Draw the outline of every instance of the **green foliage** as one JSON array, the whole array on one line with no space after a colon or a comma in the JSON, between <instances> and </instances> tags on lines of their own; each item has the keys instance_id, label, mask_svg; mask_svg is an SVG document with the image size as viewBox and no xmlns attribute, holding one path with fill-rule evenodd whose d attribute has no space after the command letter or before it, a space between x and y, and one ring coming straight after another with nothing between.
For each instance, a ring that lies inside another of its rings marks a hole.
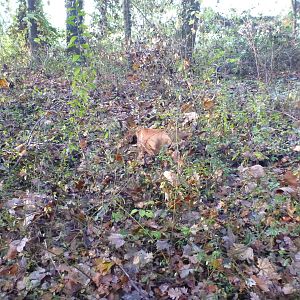
<instances>
[{"instance_id":1,"label":"green foliage","mask_svg":"<svg viewBox=\"0 0 300 300\"><path fill-rule=\"evenodd\" d=\"M205 80L209 79L216 72L213 64L220 68L219 75L225 77L229 74L235 74L246 75L250 74L260 76L260 79L268 80L272 79L274 70L285 70L295 67L296 60L292 65L287 56L294 57L295 51L298 52L292 44L292 33L290 27L285 25L281 20L275 17L254 17L246 13L242 15L233 15L226 17L214 12L212 9L205 9L201 15L201 24L199 30L199 41L196 46L195 59L197 63L196 71L202 73Z\"/></svg>"},{"instance_id":2,"label":"green foliage","mask_svg":"<svg viewBox=\"0 0 300 300\"><path fill-rule=\"evenodd\" d=\"M299 178L298 162L299 130L295 125L298 111L299 85L294 73L276 75L276 71L287 70L286 61L262 69L273 48L278 54L294 52L284 43L289 40L290 30L282 22L243 15L228 20L211 11L197 12L202 21L195 53L195 64L191 66L178 55L179 46L176 42L176 18L170 17L167 22L156 16L165 16L167 8L178 9L172 2L151 0L134 9L136 43L131 46L134 67L130 72L125 68L127 55L122 47L122 24L119 1L98 1L109 5L107 18L109 25L99 40L95 31L83 25L80 33L69 40L68 50L78 46L79 52L66 51L60 43L50 45L39 64L27 69L29 57L23 36L4 33L0 37L0 63L7 63L2 76L14 82L15 87L0 89L0 188L1 268L0 297L71 298L123 296L145 298L148 292L155 298L197 298L210 299L276 297L287 291L296 300L299 281L292 271L296 268L300 210L297 191ZM153 156L146 154L142 162L134 142L136 125L147 128L160 128L172 136L172 145ZM256 80L257 65L263 75L272 73L276 81ZM251 168L259 165L263 170L263 176L252 175ZM258 55L258 66L250 42L254 42ZM72 17L67 21L74 26L76 18ZM229 72L219 69L219 65L228 67ZM247 80L243 73L254 74ZM147 22L139 12L146 12ZM12 277L14 269L22 272ZM243 252L250 252L246 259ZM85 15L81 9L78 16ZM139 43L138 36L145 41Z\"/></svg>"}]
</instances>

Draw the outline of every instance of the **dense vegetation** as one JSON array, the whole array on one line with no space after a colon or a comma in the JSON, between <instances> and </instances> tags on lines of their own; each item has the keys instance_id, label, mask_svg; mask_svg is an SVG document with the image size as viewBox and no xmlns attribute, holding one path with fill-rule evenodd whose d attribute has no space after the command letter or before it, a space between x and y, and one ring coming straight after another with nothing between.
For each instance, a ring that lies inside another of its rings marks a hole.
<instances>
[{"instance_id":1,"label":"dense vegetation","mask_svg":"<svg viewBox=\"0 0 300 300\"><path fill-rule=\"evenodd\" d=\"M66 0L66 31L55 29L47 20L41 0L19 0L17 10L10 26L0 22L0 299L220 299L300 299L300 155L300 71L299 2L293 0L290 14L278 17L253 16L249 13L225 15L203 8L198 0L181 1L153 0L141 1L95 0L95 9L90 26L84 23L85 12L82 0Z\"/></svg>"}]
</instances>

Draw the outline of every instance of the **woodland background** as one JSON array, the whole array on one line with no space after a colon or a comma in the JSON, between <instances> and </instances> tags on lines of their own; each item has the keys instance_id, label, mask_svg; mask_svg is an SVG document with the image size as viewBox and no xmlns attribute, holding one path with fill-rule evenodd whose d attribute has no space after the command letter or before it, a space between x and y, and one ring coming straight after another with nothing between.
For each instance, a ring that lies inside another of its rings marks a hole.
<instances>
[{"instance_id":1,"label":"woodland background","mask_svg":"<svg viewBox=\"0 0 300 300\"><path fill-rule=\"evenodd\" d=\"M17 9L10 25L0 20L0 299L180 299L300 299L300 205L299 201L300 161L300 38L299 27L300 4L298 0L286 1L292 11L282 16L252 15L248 12L223 15L201 5L201 1L143 0L95 0L95 10L87 26L83 0L66 0L66 30L58 30L51 25L43 9L44 2L40 0L17 0ZM7 14L8 2L2 0L2 17Z\"/></svg>"}]
</instances>

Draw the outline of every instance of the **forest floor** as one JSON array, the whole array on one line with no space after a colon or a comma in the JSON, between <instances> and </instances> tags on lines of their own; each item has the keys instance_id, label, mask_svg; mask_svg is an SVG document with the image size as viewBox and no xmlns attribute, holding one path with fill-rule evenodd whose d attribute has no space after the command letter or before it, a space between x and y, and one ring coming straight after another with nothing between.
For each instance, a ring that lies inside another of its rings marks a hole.
<instances>
[{"instance_id":1,"label":"forest floor","mask_svg":"<svg viewBox=\"0 0 300 300\"><path fill-rule=\"evenodd\" d=\"M299 75L282 77L267 85L250 80L224 79L217 83L198 83L195 79L178 86L177 90L165 88L163 93L149 82L130 75L114 85L100 77L82 114L74 114L70 83L66 79L47 76L40 72L29 72L11 88L0 90L0 299L122 299L127 300L152 299L300 299L300 197ZM160 128L173 138L172 150L162 149L157 156L146 156L143 162L139 159L133 136L136 124L146 128Z\"/></svg>"}]
</instances>

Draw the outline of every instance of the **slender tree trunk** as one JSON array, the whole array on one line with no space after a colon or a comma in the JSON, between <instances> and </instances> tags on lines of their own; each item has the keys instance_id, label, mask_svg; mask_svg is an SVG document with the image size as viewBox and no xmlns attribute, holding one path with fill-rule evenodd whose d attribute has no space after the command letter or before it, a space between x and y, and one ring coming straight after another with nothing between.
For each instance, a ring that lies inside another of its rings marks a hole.
<instances>
[{"instance_id":1,"label":"slender tree trunk","mask_svg":"<svg viewBox=\"0 0 300 300\"><path fill-rule=\"evenodd\" d=\"M83 0L65 0L65 4L67 11L66 29L67 33L66 40L68 46L72 40L73 37L76 37L75 41L73 46L68 48L68 51L72 53L79 54L81 53L80 45L84 43L83 30L83 21L84 21L82 12L83 8Z\"/></svg>"},{"instance_id":2,"label":"slender tree trunk","mask_svg":"<svg viewBox=\"0 0 300 300\"><path fill-rule=\"evenodd\" d=\"M292 0L293 19L293 34L295 39L297 36L297 32L298 30L297 25L297 21L300 8L300 1L296 0Z\"/></svg>"},{"instance_id":3,"label":"slender tree trunk","mask_svg":"<svg viewBox=\"0 0 300 300\"><path fill-rule=\"evenodd\" d=\"M28 25L25 18L27 15L28 10L27 9L27 0L19 0L18 3L18 7L16 13L16 22L17 30L22 31L26 29L28 29Z\"/></svg>"},{"instance_id":4,"label":"slender tree trunk","mask_svg":"<svg viewBox=\"0 0 300 300\"><path fill-rule=\"evenodd\" d=\"M108 7L108 0L97 0L96 3L96 8L99 12L100 18L99 24L99 28L100 34L99 33L100 38L106 37L105 36L107 31L108 23L107 15Z\"/></svg>"},{"instance_id":5,"label":"slender tree trunk","mask_svg":"<svg viewBox=\"0 0 300 300\"><path fill-rule=\"evenodd\" d=\"M181 37L182 41L181 50L181 56L191 62L192 60L192 56L195 44L196 34L198 27L198 18L196 12L200 10L200 4L198 0L182 0L182 22Z\"/></svg>"},{"instance_id":6,"label":"slender tree trunk","mask_svg":"<svg viewBox=\"0 0 300 300\"><path fill-rule=\"evenodd\" d=\"M36 19L33 17L31 16L37 14L37 9L39 4L39 0L27 0L27 8L29 16L30 23L29 24L28 39L30 47L31 54L33 58L36 58L37 54L37 51L39 47L39 45L36 41L35 39L38 38L38 27Z\"/></svg>"},{"instance_id":7,"label":"slender tree trunk","mask_svg":"<svg viewBox=\"0 0 300 300\"><path fill-rule=\"evenodd\" d=\"M124 26L125 40L125 45L126 51L128 54L128 65L130 69L132 66L132 58L129 52L131 43L131 30L132 26L131 15L131 0L124 0L123 5Z\"/></svg>"}]
</instances>

